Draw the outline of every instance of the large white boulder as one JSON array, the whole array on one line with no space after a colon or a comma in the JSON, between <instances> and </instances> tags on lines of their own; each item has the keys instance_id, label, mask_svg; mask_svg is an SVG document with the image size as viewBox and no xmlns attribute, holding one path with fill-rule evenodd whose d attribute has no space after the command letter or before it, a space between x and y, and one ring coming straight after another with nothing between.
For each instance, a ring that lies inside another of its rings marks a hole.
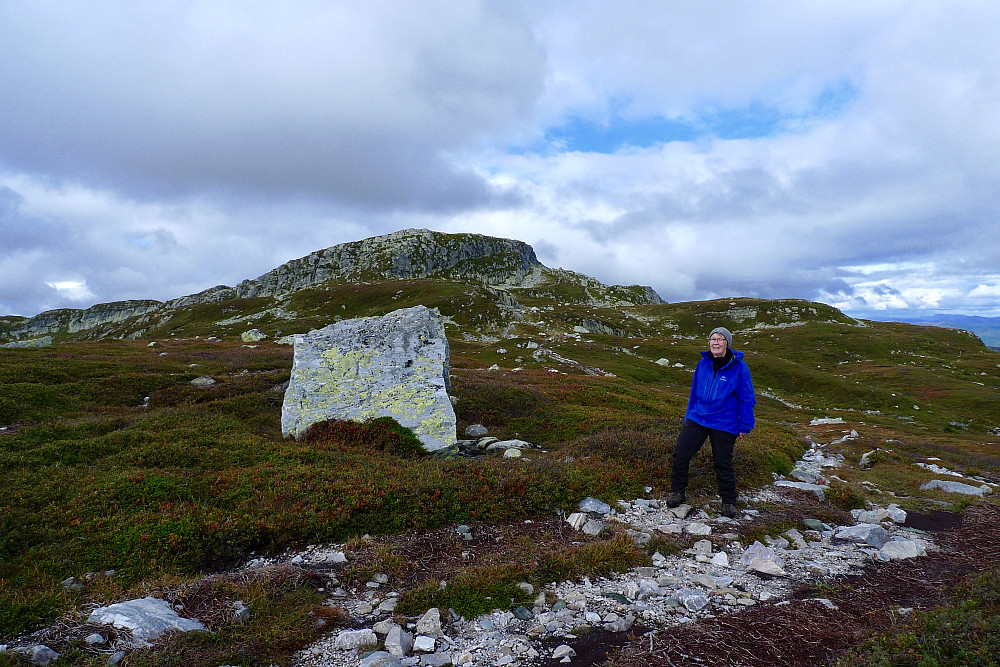
<instances>
[{"instance_id":1,"label":"large white boulder","mask_svg":"<svg viewBox=\"0 0 1000 667\"><path fill-rule=\"evenodd\" d=\"M147 597L114 604L96 609L88 616L88 624L104 624L131 631L133 642L139 646L147 646L163 634L170 631L178 631L207 630L199 621L180 617L167 601L151 597Z\"/></svg>"},{"instance_id":2,"label":"large white boulder","mask_svg":"<svg viewBox=\"0 0 1000 667\"><path fill-rule=\"evenodd\" d=\"M324 328L295 336L293 368L282 406L282 430L284 435L298 437L312 424L333 419L362 421L387 415L412 430L429 452L452 445L456 440L456 417L449 396L449 349L441 316L437 309L416 306L395 311L381 317L358 318L339 322Z\"/></svg>"}]
</instances>

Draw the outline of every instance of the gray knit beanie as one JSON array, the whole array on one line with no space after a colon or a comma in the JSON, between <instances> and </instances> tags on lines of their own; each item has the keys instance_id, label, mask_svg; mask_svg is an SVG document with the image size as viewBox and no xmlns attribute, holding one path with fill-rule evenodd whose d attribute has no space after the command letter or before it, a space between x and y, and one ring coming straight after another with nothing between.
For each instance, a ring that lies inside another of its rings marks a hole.
<instances>
[{"instance_id":1,"label":"gray knit beanie","mask_svg":"<svg viewBox=\"0 0 1000 667\"><path fill-rule=\"evenodd\" d=\"M722 335L726 339L727 343L727 348L732 348L732 333L727 329L723 327L717 327L711 331L709 337L717 333Z\"/></svg>"}]
</instances>

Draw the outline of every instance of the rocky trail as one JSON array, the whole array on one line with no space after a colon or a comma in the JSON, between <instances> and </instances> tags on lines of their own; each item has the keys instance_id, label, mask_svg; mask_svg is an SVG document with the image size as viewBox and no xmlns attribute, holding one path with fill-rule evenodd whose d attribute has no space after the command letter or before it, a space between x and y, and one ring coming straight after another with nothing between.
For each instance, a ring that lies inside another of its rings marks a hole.
<instances>
[{"instance_id":1,"label":"rocky trail","mask_svg":"<svg viewBox=\"0 0 1000 667\"><path fill-rule=\"evenodd\" d=\"M350 614L359 628L336 633L296 655L296 667L427 665L615 665L786 665L823 664L837 653L857 644L866 632L887 629L914 608L937 605L957 578L990 566L1000 540L999 512L993 504L982 504L960 515L943 511L908 515L895 505L841 513L835 526L810 517L837 515L822 499L831 470L845 464L842 458L816 442L788 478L747 498L747 506L736 520L725 519L712 506L668 508L655 500L618 501L615 509L591 498L581 503L580 511L564 519L524 527L536 539L560 539L568 546L582 533L597 534L615 523L642 545L658 534L696 539L692 547L669 557L655 552L652 564L603 580L553 583L540 591L533 607L489 614L475 619L423 617L401 626L388 614L394 593L380 594L374 581ZM801 525L752 544L741 544L738 535L752 533L756 526ZM492 543L488 535L478 535L465 553L475 557L477 546ZM401 536L395 546L405 551L418 543L428 548L426 536L407 545ZM830 445L858 437L848 430ZM329 558L317 550L306 558ZM993 485L973 487L989 494Z\"/></svg>"},{"instance_id":2,"label":"rocky trail","mask_svg":"<svg viewBox=\"0 0 1000 667\"><path fill-rule=\"evenodd\" d=\"M972 573L995 569L1000 540L1000 508L986 503L967 510L962 516L944 512L909 516L907 522L931 532L937 549L922 558L886 563L873 561L862 573L834 579L825 593L828 603L817 603L813 588L800 589L787 601L701 621L666 631L654 631L631 641L613 661L614 667L701 665L736 666L790 666L827 664L836 654L858 645L868 632L882 632L901 622L910 609L938 606L958 581ZM588 652L588 659L574 664L600 664L606 659L600 646Z\"/></svg>"}]
</instances>

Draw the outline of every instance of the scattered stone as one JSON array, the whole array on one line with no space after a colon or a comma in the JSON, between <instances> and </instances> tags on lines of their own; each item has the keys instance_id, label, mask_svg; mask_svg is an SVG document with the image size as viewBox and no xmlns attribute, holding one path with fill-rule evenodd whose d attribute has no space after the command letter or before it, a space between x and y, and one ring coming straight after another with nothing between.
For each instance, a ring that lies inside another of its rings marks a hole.
<instances>
[{"instance_id":1,"label":"scattered stone","mask_svg":"<svg viewBox=\"0 0 1000 667\"><path fill-rule=\"evenodd\" d=\"M81 591L86 588L84 584L78 581L77 581L75 577L69 577L61 582L63 587L67 591L72 592Z\"/></svg>"},{"instance_id":2,"label":"scattered stone","mask_svg":"<svg viewBox=\"0 0 1000 667\"><path fill-rule=\"evenodd\" d=\"M653 363L655 363L662 366L669 367L670 366L670 362L668 359L664 358L660 358Z\"/></svg>"},{"instance_id":3,"label":"scattered stone","mask_svg":"<svg viewBox=\"0 0 1000 667\"><path fill-rule=\"evenodd\" d=\"M452 664L452 659L450 653L440 652L423 655L420 660L420 665L424 667L441 667Z\"/></svg>"},{"instance_id":4,"label":"scattered stone","mask_svg":"<svg viewBox=\"0 0 1000 667\"><path fill-rule=\"evenodd\" d=\"M673 597L689 611L699 611L709 604L708 596L701 592L696 590L683 588L676 591Z\"/></svg>"},{"instance_id":5,"label":"scattered stone","mask_svg":"<svg viewBox=\"0 0 1000 667\"><path fill-rule=\"evenodd\" d=\"M433 637L438 637L442 636L442 631L440 610L435 607L425 612L416 623L416 630L417 634Z\"/></svg>"},{"instance_id":6,"label":"scattered stone","mask_svg":"<svg viewBox=\"0 0 1000 667\"><path fill-rule=\"evenodd\" d=\"M984 494L982 488L963 483L953 481L937 480L932 480L920 486L920 490L928 490L939 489L946 492L968 495L983 496Z\"/></svg>"},{"instance_id":7,"label":"scattered stone","mask_svg":"<svg viewBox=\"0 0 1000 667\"><path fill-rule=\"evenodd\" d=\"M588 535L596 537L604 530L604 522L597 520L588 518L582 528L582 532Z\"/></svg>"},{"instance_id":8,"label":"scattered stone","mask_svg":"<svg viewBox=\"0 0 1000 667\"><path fill-rule=\"evenodd\" d=\"M519 606L513 610L514 617L525 621L533 619L534 615L530 610L523 606Z\"/></svg>"},{"instance_id":9,"label":"scattered stone","mask_svg":"<svg viewBox=\"0 0 1000 667\"><path fill-rule=\"evenodd\" d=\"M356 649L367 646L375 646L378 642L376 634L370 629L363 629L361 630L343 630L337 635L335 647L339 649Z\"/></svg>"},{"instance_id":10,"label":"scattered stone","mask_svg":"<svg viewBox=\"0 0 1000 667\"><path fill-rule=\"evenodd\" d=\"M684 525L684 532L696 536L703 536L712 534L712 528L707 524L699 522L692 522Z\"/></svg>"},{"instance_id":11,"label":"scattered stone","mask_svg":"<svg viewBox=\"0 0 1000 667\"><path fill-rule=\"evenodd\" d=\"M825 501L825 489L828 488L824 485L802 482L796 482L785 480L779 480L774 482L775 486L790 488L814 492L820 501Z\"/></svg>"},{"instance_id":12,"label":"scattered stone","mask_svg":"<svg viewBox=\"0 0 1000 667\"><path fill-rule=\"evenodd\" d=\"M210 376L204 375L190 381L190 385L198 387L209 386L216 384L216 380Z\"/></svg>"},{"instance_id":13,"label":"scattered stone","mask_svg":"<svg viewBox=\"0 0 1000 667\"><path fill-rule=\"evenodd\" d=\"M787 530L783 533L797 549L806 549L808 546L803 536L797 529L794 528Z\"/></svg>"},{"instance_id":14,"label":"scattered stone","mask_svg":"<svg viewBox=\"0 0 1000 667\"><path fill-rule=\"evenodd\" d=\"M392 655L385 651L376 651L367 655L361 660L360 667L402 667L402 664L398 657Z\"/></svg>"},{"instance_id":15,"label":"scattered stone","mask_svg":"<svg viewBox=\"0 0 1000 667\"><path fill-rule=\"evenodd\" d=\"M241 333L241 338L243 342L258 342L266 339L267 335L255 328L245 332Z\"/></svg>"},{"instance_id":16,"label":"scattered stone","mask_svg":"<svg viewBox=\"0 0 1000 667\"><path fill-rule=\"evenodd\" d=\"M917 540L894 540L886 542L879 550L878 556L882 560L897 560L917 557L926 555L926 549Z\"/></svg>"},{"instance_id":17,"label":"scattered stone","mask_svg":"<svg viewBox=\"0 0 1000 667\"><path fill-rule=\"evenodd\" d=\"M674 508L670 509L670 511L676 518L681 519L685 519L689 515L692 510L692 508L689 504L683 503Z\"/></svg>"},{"instance_id":18,"label":"scattered stone","mask_svg":"<svg viewBox=\"0 0 1000 667\"><path fill-rule=\"evenodd\" d=\"M436 638L425 635L420 635L415 638L413 645L413 650L417 652L426 653L430 653L434 652L436 645Z\"/></svg>"},{"instance_id":19,"label":"scattered stone","mask_svg":"<svg viewBox=\"0 0 1000 667\"><path fill-rule=\"evenodd\" d=\"M574 657L577 655L574 649L569 646L565 644L561 644L554 649L552 654L552 658L557 660L561 659L565 657Z\"/></svg>"},{"instance_id":20,"label":"scattered stone","mask_svg":"<svg viewBox=\"0 0 1000 667\"><path fill-rule=\"evenodd\" d=\"M511 440L496 441L489 444L484 448L489 452L504 451L514 449L522 450L527 449L532 449L536 446L528 442L518 439L509 439Z\"/></svg>"},{"instance_id":21,"label":"scattered stone","mask_svg":"<svg viewBox=\"0 0 1000 667\"><path fill-rule=\"evenodd\" d=\"M605 515L610 514L611 508L609 505L597 499L590 497L588 497L579 503L579 508L581 512L593 512Z\"/></svg>"},{"instance_id":22,"label":"scattered stone","mask_svg":"<svg viewBox=\"0 0 1000 667\"><path fill-rule=\"evenodd\" d=\"M683 524L679 523L671 523L669 524L662 524L656 527L656 530L665 534L681 534L683 531Z\"/></svg>"},{"instance_id":23,"label":"scattered stone","mask_svg":"<svg viewBox=\"0 0 1000 667\"><path fill-rule=\"evenodd\" d=\"M824 523L816 519L810 518L805 518L801 520L805 527L811 530L821 531L829 529Z\"/></svg>"},{"instance_id":24,"label":"scattered stone","mask_svg":"<svg viewBox=\"0 0 1000 667\"><path fill-rule=\"evenodd\" d=\"M33 664L40 665L48 665L59 658L60 654L44 644L33 646L30 652L30 660Z\"/></svg>"},{"instance_id":25,"label":"scattered stone","mask_svg":"<svg viewBox=\"0 0 1000 667\"><path fill-rule=\"evenodd\" d=\"M855 526L843 527L835 533L835 538L850 541L856 543L863 543L878 549L885 545L889 538L889 534L881 525L873 524L859 524Z\"/></svg>"},{"instance_id":26,"label":"scattered stone","mask_svg":"<svg viewBox=\"0 0 1000 667\"><path fill-rule=\"evenodd\" d=\"M386 650L390 655L400 657L408 655L413 648L414 643L414 639L413 635L394 623L394 627L389 630L384 643Z\"/></svg>"},{"instance_id":27,"label":"scattered stone","mask_svg":"<svg viewBox=\"0 0 1000 667\"><path fill-rule=\"evenodd\" d=\"M819 425L840 424L844 423L843 418L839 417L834 418L814 418L808 423L812 426Z\"/></svg>"},{"instance_id":28,"label":"scattered stone","mask_svg":"<svg viewBox=\"0 0 1000 667\"><path fill-rule=\"evenodd\" d=\"M242 600L237 600L233 602L233 617L235 621L240 622L246 621L251 617L251 613L249 609Z\"/></svg>"},{"instance_id":29,"label":"scattered stone","mask_svg":"<svg viewBox=\"0 0 1000 667\"><path fill-rule=\"evenodd\" d=\"M477 438L485 436L488 434L488 429L484 425L480 424L472 424L467 427L465 431L465 436L472 438Z\"/></svg>"}]
</instances>

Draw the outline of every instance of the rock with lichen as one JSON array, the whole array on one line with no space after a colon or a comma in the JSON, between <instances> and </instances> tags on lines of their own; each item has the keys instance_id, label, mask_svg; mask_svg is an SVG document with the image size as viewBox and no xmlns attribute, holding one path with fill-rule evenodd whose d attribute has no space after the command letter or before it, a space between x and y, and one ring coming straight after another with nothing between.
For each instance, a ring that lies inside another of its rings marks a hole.
<instances>
[{"instance_id":1,"label":"rock with lichen","mask_svg":"<svg viewBox=\"0 0 1000 667\"><path fill-rule=\"evenodd\" d=\"M299 437L311 424L331 420L364 420L387 416L410 428L429 452L444 448L456 443L456 416L449 396L449 349L442 318L437 309L417 306L391 312L384 316L346 320L295 337L293 366L282 409L282 431L285 436Z\"/></svg>"}]
</instances>

